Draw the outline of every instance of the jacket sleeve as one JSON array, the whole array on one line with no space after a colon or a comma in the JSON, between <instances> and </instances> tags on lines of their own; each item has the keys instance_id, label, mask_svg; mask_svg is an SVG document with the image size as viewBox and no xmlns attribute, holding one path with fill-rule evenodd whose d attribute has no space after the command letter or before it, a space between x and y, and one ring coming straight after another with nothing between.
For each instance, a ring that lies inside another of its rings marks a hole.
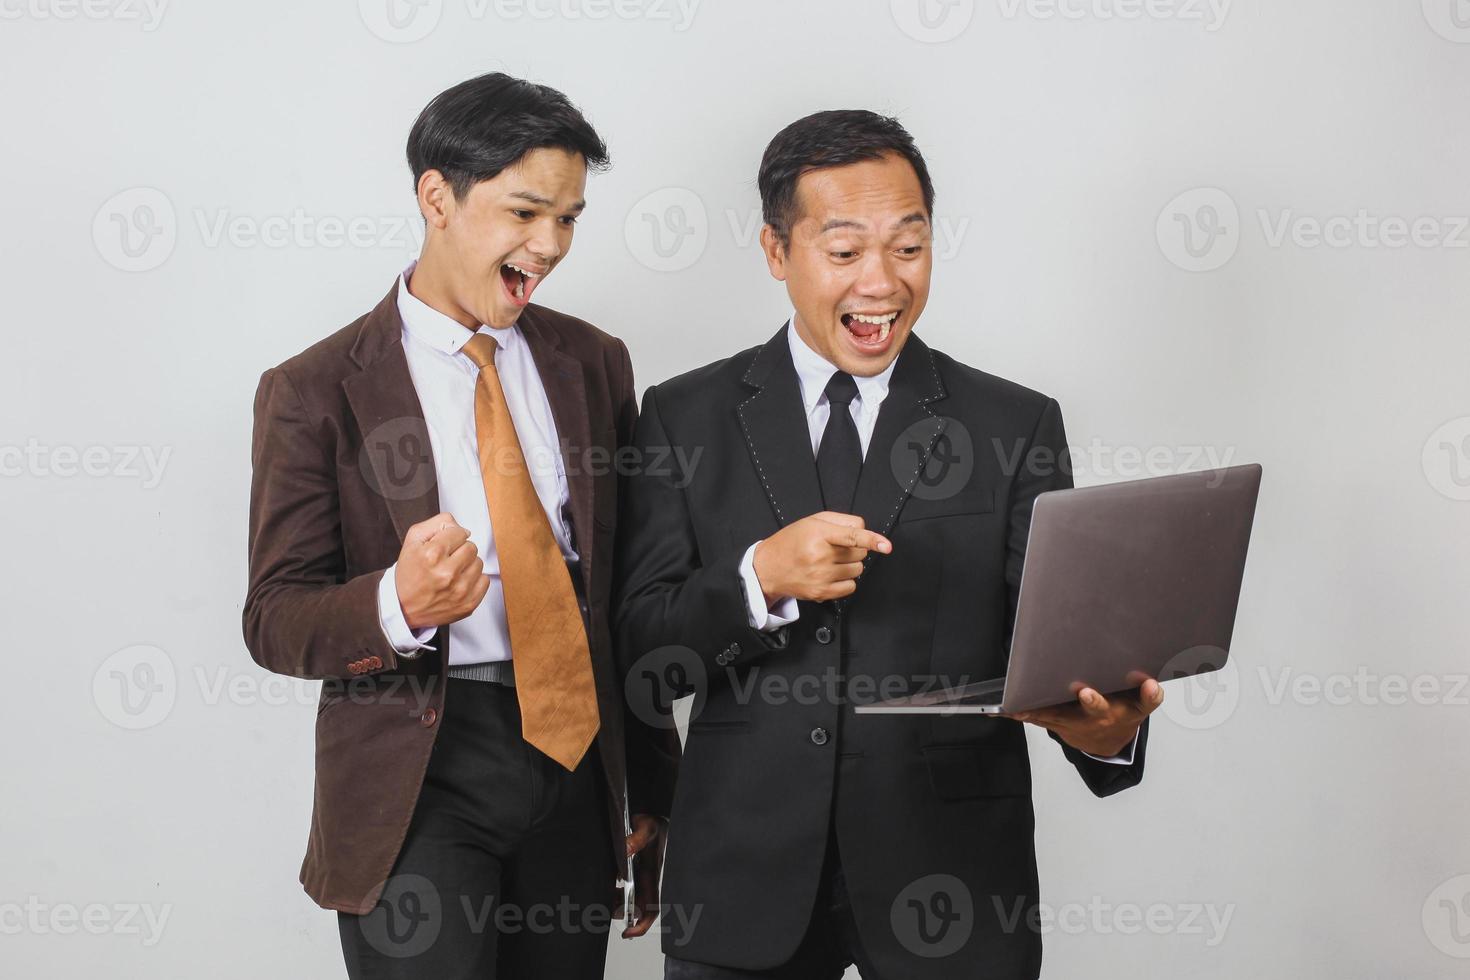
<instances>
[{"instance_id":1,"label":"jacket sleeve","mask_svg":"<svg viewBox=\"0 0 1470 980\"><path fill-rule=\"evenodd\" d=\"M1009 649L1013 631L1033 507L1038 496L1045 491L1073 488L1072 469L1060 408L1055 400L1048 399L1020 461L1020 469L1013 482L1007 533L1006 579L1008 599L1006 645ZM1064 743L1052 732L1053 738L1095 796L1105 797L1138 784L1143 776L1149 723L1146 719L1139 732L1132 763L1126 766L1097 760Z\"/></svg>"},{"instance_id":2,"label":"jacket sleeve","mask_svg":"<svg viewBox=\"0 0 1470 980\"><path fill-rule=\"evenodd\" d=\"M395 668L397 658L382 628L377 607L377 592L383 569L346 580L334 455L310 420L300 394L285 371L277 367L263 374L255 396L248 545L248 586L242 617L245 644L254 660L269 671L306 679L346 678Z\"/></svg>"},{"instance_id":3,"label":"jacket sleeve","mask_svg":"<svg viewBox=\"0 0 1470 980\"><path fill-rule=\"evenodd\" d=\"M624 704L624 716L628 806L630 815L648 815L667 819L670 814L681 749L677 731L671 722L666 725L655 724L647 713L634 710L632 705ZM633 443L638 416L638 409L631 363L626 347L619 341L621 378L616 387L618 403L616 424L617 444L620 451ZM617 671L624 691L628 690L627 678L634 657L629 659L617 633L613 637ZM624 500L629 489L627 478L623 476L619 497Z\"/></svg>"},{"instance_id":4,"label":"jacket sleeve","mask_svg":"<svg viewBox=\"0 0 1470 980\"><path fill-rule=\"evenodd\" d=\"M626 480L620 514L615 632L619 647L626 659L625 671L641 658L672 650L697 698L715 685L728 683L729 671L737 663L742 666L771 651L784 649L789 641L789 626L766 632L751 627L739 571L741 553L735 551L703 564L685 490L691 475L682 472L677 461L685 456L669 451L672 444L660 412L657 388L646 392L634 439L638 460L663 463L636 466Z\"/></svg>"}]
</instances>

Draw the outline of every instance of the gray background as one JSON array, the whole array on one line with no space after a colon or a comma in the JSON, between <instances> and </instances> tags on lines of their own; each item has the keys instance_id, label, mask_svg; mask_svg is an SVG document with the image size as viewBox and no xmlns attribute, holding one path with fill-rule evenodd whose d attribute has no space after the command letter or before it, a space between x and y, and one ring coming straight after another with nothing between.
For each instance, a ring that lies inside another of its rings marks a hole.
<instances>
[{"instance_id":1,"label":"gray background","mask_svg":"<svg viewBox=\"0 0 1470 980\"><path fill-rule=\"evenodd\" d=\"M7 349L0 372L6 532L6 804L0 808L0 956L13 976L341 976L334 917L313 907L296 884L310 806L314 685L276 680L252 664L241 642L251 397L260 372L372 307L416 249L417 220L402 145L417 109L448 84L497 67L564 88L608 138L616 167L593 180L573 254L537 297L625 337L643 386L766 339L787 310L758 253L754 173L763 146L781 125L818 108L862 106L899 114L928 156L938 190L939 258L921 335L957 358L1058 397L1084 483L1252 460L1267 470L1230 671L1210 684L1171 685L1141 788L1095 802L1052 747L1032 738L1043 901L1058 917L1046 934L1046 977L1463 977L1470 951L1470 773L1465 625L1470 521L1470 289L1465 91L1470 81L1470 4L1460 0L1237 2L1223 9L1192 0L913 0L799 3L648 0L428 0L388 20L386 0L253 4L8 0L0 4ZM656 976L656 940L612 941L609 977Z\"/></svg>"}]
</instances>

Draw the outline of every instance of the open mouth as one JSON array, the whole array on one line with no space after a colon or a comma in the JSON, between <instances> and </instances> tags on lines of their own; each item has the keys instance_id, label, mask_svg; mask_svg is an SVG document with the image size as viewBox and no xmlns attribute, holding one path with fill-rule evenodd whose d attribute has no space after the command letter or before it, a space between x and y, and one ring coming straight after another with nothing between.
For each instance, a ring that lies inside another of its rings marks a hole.
<instances>
[{"instance_id":1,"label":"open mouth","mask_svg":"<svg viewBox=\"0 0 1470 980\"><path fill-rule=\"evenodd\" d=\"M854 345L860 350L868 352L880 352L887 348L894 323L899 316L900 310L872 313L846 313L841 316L841 321Z\"/></svg>"},{"instance_id":2,"label":"open mouth","mask_svg":"<svg viewBox=\"0 0 1470 980\"><path fill-rule=\"evenodd\" d=\"M532 272L512 263L506 263L500 267L500 275L507 294L511 301L519 307L527 304L533 291L544 274Z\"/></svg>"}]
</instances>

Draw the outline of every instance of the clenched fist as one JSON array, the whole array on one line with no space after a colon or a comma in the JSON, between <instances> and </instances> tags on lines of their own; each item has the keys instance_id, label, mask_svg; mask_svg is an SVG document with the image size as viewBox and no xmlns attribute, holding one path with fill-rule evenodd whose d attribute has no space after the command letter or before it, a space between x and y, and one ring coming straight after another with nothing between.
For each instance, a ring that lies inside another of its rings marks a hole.
<instances>
[{"instance_id":1,"label":"clenched fist","mask_svg":"<svg viewBox=\"0 0 1470 980\"><path fill-rule=\"evenodd\" d=\"M396 589L405 620L411 629L443 626L465 618L477 607L488 591L491 578L484 573L484 564L466 530L449 513L441 513L408 529L396 566Z\"/></svg>"},{"instance_id":2,"label":"clenched fist","mask_svg":"<svg viewBox=\"0 0 1470 980\"><path fill-rule=\"evenodd\" d=\"M754 555L754 569L768 604L787 596L810 601L825 601L850 596L856 589L856 580L862 572L863 562L869 551L889 554L893 546L886 537L864 529L864 521L860 516L829 512L820 512L794 522L757 544Z\"/></svg>"}]
</instances>

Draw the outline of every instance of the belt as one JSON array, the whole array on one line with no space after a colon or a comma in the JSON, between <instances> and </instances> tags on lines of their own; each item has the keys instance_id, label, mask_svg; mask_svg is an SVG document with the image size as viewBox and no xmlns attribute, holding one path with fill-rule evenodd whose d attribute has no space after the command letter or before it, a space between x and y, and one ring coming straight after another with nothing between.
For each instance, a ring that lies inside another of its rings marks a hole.
<instances>
[{"instance_id":1,"label":"belt","mask_svg":"<svg viewBox=\"0 0 1470 980\"><path fill-rule=\"evenodd\" d=\"M512 687L514 686L514 674L512 661L495 661L468 664L450 665L446 674L451 678L497 683Z\"/></svg>"}]
</instances>

